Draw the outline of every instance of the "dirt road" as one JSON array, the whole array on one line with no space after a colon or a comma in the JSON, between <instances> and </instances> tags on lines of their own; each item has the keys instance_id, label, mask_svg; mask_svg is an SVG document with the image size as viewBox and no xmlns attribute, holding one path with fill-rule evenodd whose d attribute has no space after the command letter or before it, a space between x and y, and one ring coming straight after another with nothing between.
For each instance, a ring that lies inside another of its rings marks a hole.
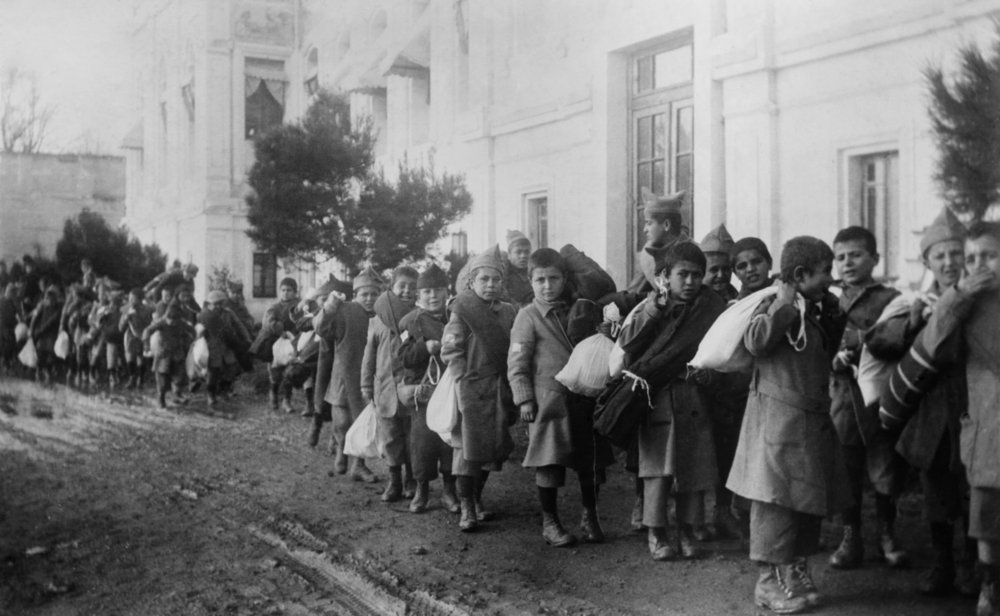
<instances>
[{"instance_id":1,"label":"dirt road","mask_svg":"<svg viewBox=\"0 0 1000 616\"><path fill-rule=\"evenodd\" d=\"M195 615L200 614L568 614L750 614L755 571L736 542L705 544L711 554L698 561L655 563L649 559L644 536L627 533L632 483L617 466L600 498L608 544L556 550L542 544L532 475L516 463L523 451L523 429L515 460L490 480L485 499L499 518L470 536L458 533L455 517L437 506L438 486L432 486L432 509L420 516L408 513L405 502L387 506L378 499L383 485L359 484L331 473L331 457L303 445L308 420L272 413L248 393L210 412L199 397L188 406L160 412L144 396L87 396L59 386L43 389L22 381L0 379L0 614L60 615L81 614ZM920 520L918 496L912 495L903 502L900 534L915 548L915 568L894 572L873 561L853 573L828 570L823 556L814 558L818 583L830 600L819 614L974 614L974 601L956 598L929 600L915 592L929 559L926 531ZM579 497L571 479L560 504L566 520L577 521ZM828 545L835 542L833 527L826 529Z\"/></svg>"}]
</instances>

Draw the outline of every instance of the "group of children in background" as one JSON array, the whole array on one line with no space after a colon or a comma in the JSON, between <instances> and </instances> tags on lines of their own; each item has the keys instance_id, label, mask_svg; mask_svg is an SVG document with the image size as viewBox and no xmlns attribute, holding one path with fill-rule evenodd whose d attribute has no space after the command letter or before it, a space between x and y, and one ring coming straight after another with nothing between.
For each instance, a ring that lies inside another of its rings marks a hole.
<instances>
[{"instance_id":1,"label":"group of children in background","mask_svg":"<svg viewBox=\"0 0 1000 616\"><path fill-rule=\"evenodd\" d=\"M466 533L494 517L484 502L484 487L515 449L510 428L519 420L527 424L528 442L522 465L534 469L545 543L558 547L606 540L598 513L599 490L616 455L608 439L593 429L600 398L570 391L557 377L581 341L598 334L614 339L620 367L647 406L622 456L637 485L631 527L647 533L650 556L656 561L699 556L699 543L715 538L744 538L759 569L754 603L785 615L822 604L808 561L819 551L822 519L839 515L843 535L827 563L838 570L860 567L864 559L861 507L866 483L874 489L877 555L891 567L906 566L909 557L895 530L897 503L910 467L918 470L935 558L921 588L927 595L978 594L977 616L1000 613L1000 223L979 223L967 230L947 209L923 232L920 255L932 281L923 293L903 293L874 279L880 256L873 233L857 226L842 229L829 244L807 235L786 241L776 265L765 242L751 236L734 242L722 225L696 244L683 231L679 194L645 203L646 245L636 258L640 272L625 291L584 298L564 255L547 247L533 251L525 235L510 231L506 250L473 255L452 298L449 276L433 263L421 271L400 265L386 281L369 267L348 285L334 279L302 300L294 279L281 280L278 301L266 311L259 332L239 314L232 296L213 290L200 310L191 298L190 279L154 285L162 295L154 307L140 288L128 295L93 277L71 287L64 303L50 286L28 313L12 307L11 286L0 306L0 345L5 363L13 359L12 319L27 320L43 378L51 368L55 338L66 330L77 352L66 364L77 380L94 377L103 365L113 380L119 355L131 385L141 381L153 334L159 334L152 356L161 406L171 383L181 392L189 347L197 334L209 348L206 383L212 401L227 391L249 355L269 362L272 407L291 412L294 389L305 389L312 447L330 422L334 471L361 482L378 481L363 459L345 452L346 433L369 404L377 415L378 448L390 472L382 501L406 500L414 514L428 510L431 482L441 477L440 502ZM880 423L879 400L863 392L858 376L876 362L893 367L917 345L927 374L908 422ZM746 301L755 303L741 342L753 361L747 370L725 372L689 366L703 338L727 307ZM428 404L449 372L458 413L444 436L428 426ZM579 530L564 525L557 506L568 468L575 472L581 495ZM283 338L297 347L295 361L279 366L270 355ZM954 555L955 524L962 527L962 557Z\"/></svg>"}]
</instances>

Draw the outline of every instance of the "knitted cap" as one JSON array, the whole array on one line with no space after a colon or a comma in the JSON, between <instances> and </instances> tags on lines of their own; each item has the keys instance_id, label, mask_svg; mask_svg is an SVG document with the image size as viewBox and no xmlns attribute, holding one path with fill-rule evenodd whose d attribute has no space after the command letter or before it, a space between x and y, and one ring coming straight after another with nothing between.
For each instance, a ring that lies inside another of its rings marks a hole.
<instances>
[{"instance_id":1,"label":"knitted cap","mask_svg":"<svg viewBox=\"0 0 1000 616\"><path fill-rule=\"evenodd\" d=\"M761 239L754 237L745 237L735 243L730 250L730 255L734 262L739 253L750 250L758 252L767 262L773 266L773 259L766 245Z\"/></svg>"},{"instance_id":2,"label":"knitted cap","mask_svg":"<svg viewBox=\"0 0 1000 616\"><path fill-rule=\"evenodd\" d=\"M700 244L701 250L705 253L715 252L729 254L734 244L733 239L723 223L708 233L703 239Z\"/></svg>"},{"instance_id":3,"label":"knitted cap","mask_svg":"<svg viewBox=\"0 0 1000 616\"><path fill-rule=\"evenodd\" d=\"M521 231L517 230L508 230L506 233L506 244L509 249L513 245L517 243L528 243L530 246L530 241Z\"/></svg>"},{"instance_id":4,"label":"knitted cap","mask_svg":"<svg viewBox=\"0 0 1000 616\"><path fill-rule=\"evenodd\" d=\"M424 269L420 274L417 281L417 289L423 289L446 288L449 286L449 279L446 273L439 267L433 263Z\"/></svg>"},{"instance_id":5,"label":"knitted cap","mask_svg":"<svg viewBox=\"0 0 1000 616\"><path fill-rule=\"evenodd\" d=\"M503 274L503 268L501 263L493 251L489 251L473 256L470 260L468 266L468 270L470 274L481 268L491 268Z\"/></svg>"},{"instance_id":6,"label":"knitted cap","mask_svg":"<svg viewBox=\"0 0 1000 616\"><path fill-rule=\"evenodd\" d=\"M925 255L929 248L937 243L948 240L955 240L962 241L966 238L967 231L965 227L954 214L950 208L946 206L942 210L934 220L924 231L920 243L921 254Z\"/></svg>"},{"instance_id":7,"label":"knitted cap","mask_svg":"<svg viewBox=\"0 0 1000 616\"><path fill-rule=\"evenodd\" d=\"M369 266L353 279L353 290L357 290L362 287L369 286L373 286L381 288L384 282L378 274Z\"/></svg>"}]
</instances>

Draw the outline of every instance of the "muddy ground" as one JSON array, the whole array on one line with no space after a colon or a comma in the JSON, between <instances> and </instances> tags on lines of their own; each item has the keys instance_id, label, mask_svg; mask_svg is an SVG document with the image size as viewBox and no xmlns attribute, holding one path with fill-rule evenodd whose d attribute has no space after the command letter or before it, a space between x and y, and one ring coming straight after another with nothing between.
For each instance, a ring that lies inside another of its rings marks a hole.
<instances>
[{"instance_id":1,"label":"muddy ground","mask_svg":"<svg viewBox=\"0 0 1000 616\"><path fill-rule=\"evenodd\" d=\"M274 413L248 391L210 412L201 396L185 407L157 410L147 395L84 395L60 386L41 388L19 379L0 379L0 614L57 615L84 614L198 615L203 614L569 614L755 614L751 601L755 572L737 541L705 544L710 554L697 561L652 563L643 536L628 533L632 485L620 466L613 469L600 499L608 544L556 549L543 545L532 474L518 465L524 442L523 426L516 426L520 447L503 473L492 475L484 500L499 516L476 534L459 534L455 517L436 504L439 485L432 486L432 508L422 516L408 513L405 502L386 505L379 501L382 484L362 484L332 474L332 458L303 444L309 420ZM914 552L914 567L893 571L874 561L851 573L829 570L824 556L814 558L817 583L830 599L817 613L863 615L973 614L975 602L957 597L928 600L915 591L931 558L917 494L909 494L901 505L900 534ZM579 495L571 479L559 502L565 520L577 521ZM835 527L827 526L824 539L832 547L837 540ZM373 467L384 478L386 468L377 462Z\"/></svg>"}]
</instances>

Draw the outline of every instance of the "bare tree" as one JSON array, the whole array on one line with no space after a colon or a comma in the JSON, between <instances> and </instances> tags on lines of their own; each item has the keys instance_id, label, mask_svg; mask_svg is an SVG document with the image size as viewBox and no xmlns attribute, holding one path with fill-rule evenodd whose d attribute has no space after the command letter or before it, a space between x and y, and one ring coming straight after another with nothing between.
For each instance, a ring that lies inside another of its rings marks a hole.
<instances>
[{"instance_id":1,"label":"bare tree","mask_svg":"<svg viewBox=\"0 0 1000 616\"><path fill-rule=\"evenodd\" d=\"M37 79L33 74L20 71L14 66L5 71L0 81L0 139L3 151L29 153L39 152L44 141L48 125L54 112L54 107L43 104L37 86Z\"/></svg>"}]
</instances>

